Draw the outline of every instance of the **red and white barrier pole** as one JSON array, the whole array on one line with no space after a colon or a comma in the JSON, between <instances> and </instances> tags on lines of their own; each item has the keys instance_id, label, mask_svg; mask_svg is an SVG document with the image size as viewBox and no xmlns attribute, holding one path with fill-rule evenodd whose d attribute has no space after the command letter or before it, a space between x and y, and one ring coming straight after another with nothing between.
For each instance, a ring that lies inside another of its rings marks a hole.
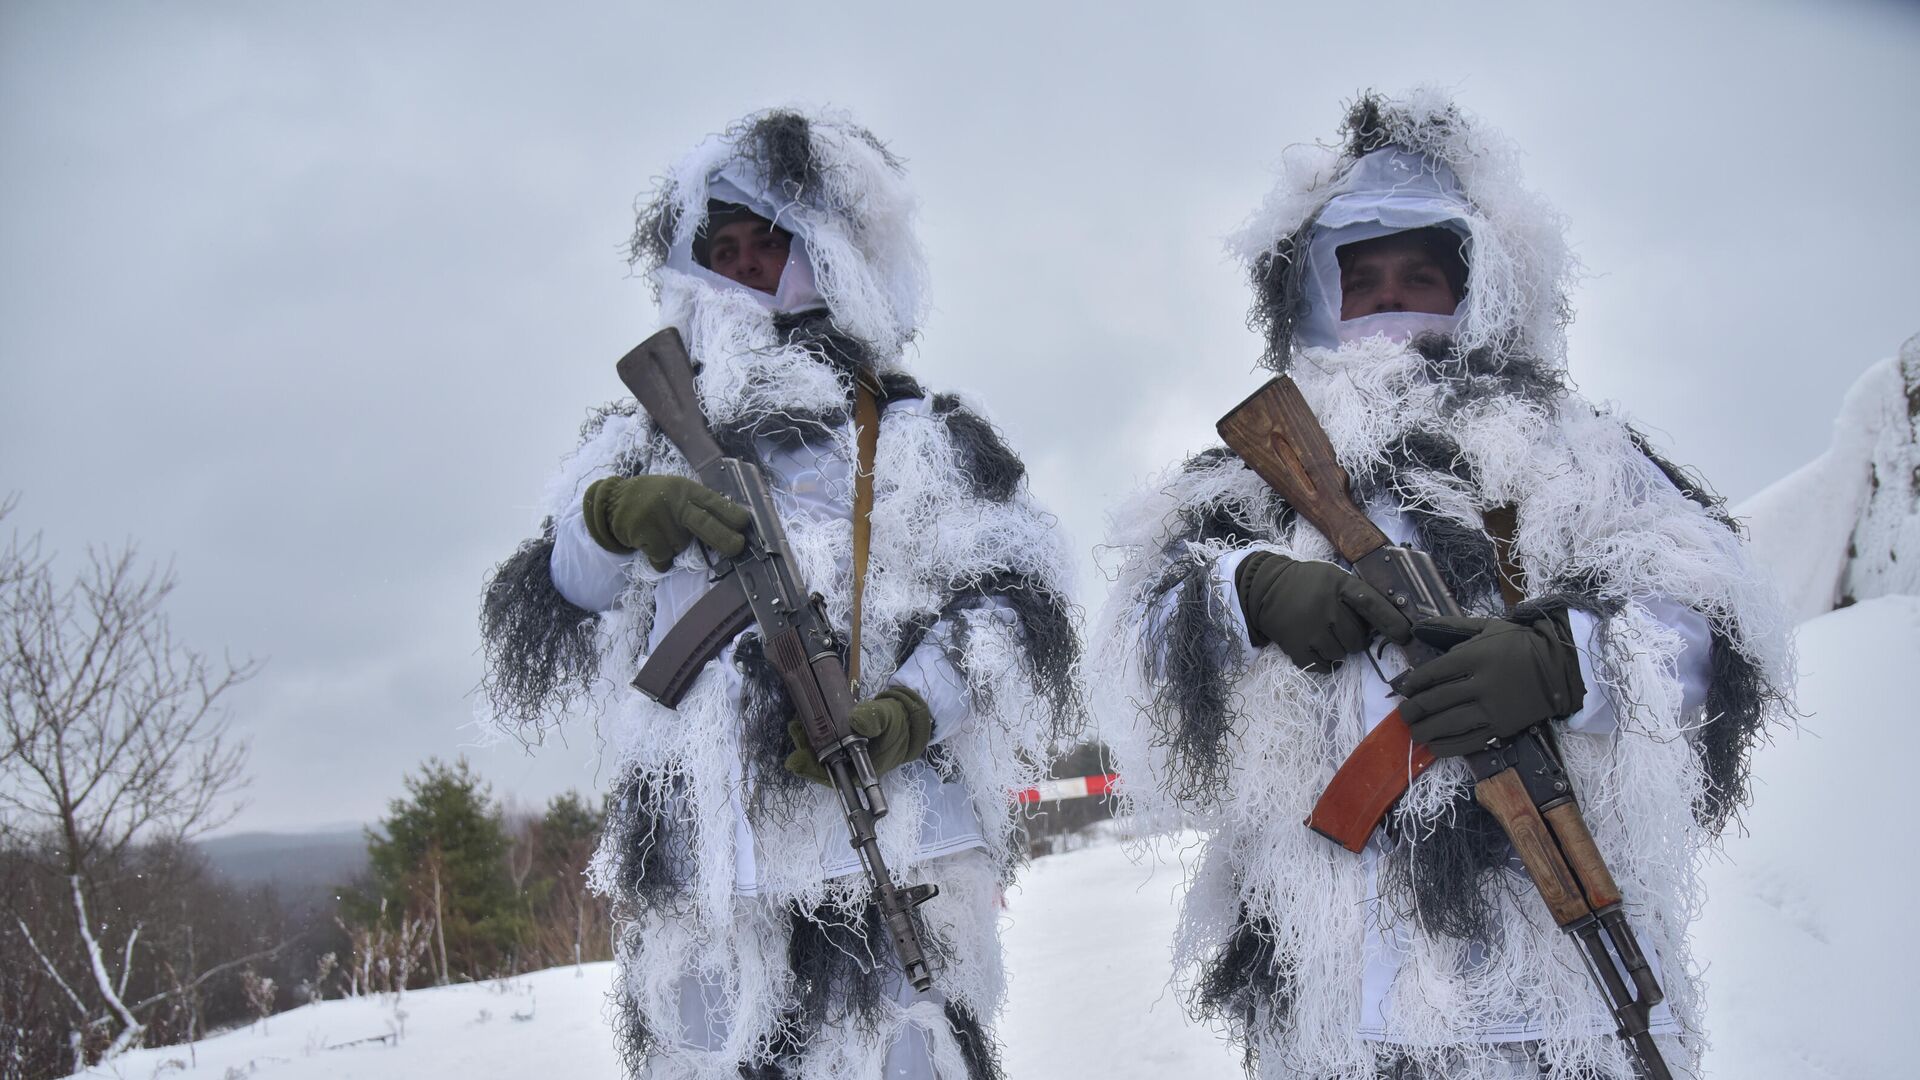
<instances>
[{"instance_id":1,"label":"red and white barrier pole","mask_svg":"<svg viewBox=\"0 0 1920 1080\"><path fill-rule=\"evenodd\" d=\"M1119 779L1119 774L1108 774L1048 780L1016 793L1017 801L1022 804L1027 804L1097 796L1109 794Z\"/></svg>"}]
</instances>

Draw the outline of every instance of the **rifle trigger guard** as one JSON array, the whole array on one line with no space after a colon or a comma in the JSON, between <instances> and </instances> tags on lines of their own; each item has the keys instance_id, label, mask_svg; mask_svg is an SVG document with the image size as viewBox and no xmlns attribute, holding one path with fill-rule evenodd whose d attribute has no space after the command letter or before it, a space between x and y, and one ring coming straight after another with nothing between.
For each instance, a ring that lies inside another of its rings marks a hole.
<instances>
[{"instance_id":1,"label":"rifle trigger guard","mask_svg":"<svg viewBox=\"0 0 1920 1080\"><path fill-rule=\"evenodd\" d=\"M1372 648L1362 648L1362 653L1367 659L1382 683L1391 686L1391 681L1386 675L1379 662ZM1388 644L1386 640L1382 639L1379 644L1380 655L1384 655Z\"/></svg>"}]
</instances>

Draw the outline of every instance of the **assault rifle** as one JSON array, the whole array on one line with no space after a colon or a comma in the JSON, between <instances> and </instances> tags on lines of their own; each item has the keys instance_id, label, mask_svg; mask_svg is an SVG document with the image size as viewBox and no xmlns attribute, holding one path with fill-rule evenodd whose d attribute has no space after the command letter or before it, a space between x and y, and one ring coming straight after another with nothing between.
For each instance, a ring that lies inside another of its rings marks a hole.
<instances>
[{"instance_id":1,"label":"assault rifle","mask_svg":"<svg viewBox=\"0 0 1920 1080\"><path fill-rule=\"evenodd\" d=\"M692 364L677 330L670 327L653 334L618 362L617 372L662 433L679 449L700 481L744 507L750 516L745 548L740 555L720 561L712 586L666 637L634 681L634 686L669 708L675 708L703 665L745 627L758 622L768 657L781 676L815 756L828 772L844 807L852 846L857 850L902 969L916 990L930 990L933 976L914 919L914 908L938 894L931 882L903 888L894 883L875 837L874 824L888 809L864 740L851 730L852 688L820 595L810 592L800 578L766 480L757 464L725 456L709 430L696 394Z\"/></svg>"},{"instance_id":2,"label":"assault rifle","mask_svg":"<svg viewBox=\"0 0 1920 1080\"><path fill-rule=\"evenodd\" d=\"M1475 797L1500 823L1559 927L1573 938L1588 971L1613 1012L1619 1036L1630 1046L1638 1075L1646 1080L1670 1080L1671 1074L1649 1032L1649 1015L1664 995L1625 915L1621 895L1582 817L1548 725L1540 724L1465 757L1475 779ZM1358 576L1377 589L1414 622L1463 614L1426 552L1392 544L1351 499L1346 476L1321 425L1291 379L1274 378L1222 418L1216 426L1227 445L1327 539ZM1351 851L1360 852L1387 810L1436 757L1413 739L1397 708L1376 726L1345 761L1314 807L1307 826ZM1404 648L1409 663L1415 666L1440 655L1442 650L1417 639Z\"/></svg>"}]
</instances>

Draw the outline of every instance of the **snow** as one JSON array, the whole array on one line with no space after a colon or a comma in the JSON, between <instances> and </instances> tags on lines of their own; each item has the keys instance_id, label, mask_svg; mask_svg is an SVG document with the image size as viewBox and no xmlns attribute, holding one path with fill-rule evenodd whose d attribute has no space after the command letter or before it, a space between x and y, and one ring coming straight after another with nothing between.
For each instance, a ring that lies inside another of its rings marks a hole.
<instances>
[{"instance_id":1,"label":"snow","mask_svg":"<svg viewBox=\"0 0 1920 1080\"><path fill-rule=\"evenodd\" d=\"M1914 1075L1913 1052L1905 1040L1915 999L1910 980L1920 961L1907 904L1920 880L1920 857L1912 841L1912 815L1898 800L1911 786L1907 748L1917 719L1905 678L1920 657L1920 596L1889 596L1833 612L1802 625L1799 636L1803 731L1761 749L1755 761L1756 802L1744 817L1749 835L1728 838L1725 859L1707 869L1708 901L1698 933L1698 952L1707 961L1711 1076L1749 1080L1889 1077Z\"/></svg>"},{"instance_id":2,"label":"snow","mask_svg":"<svg viewBox=\"0 0 1920 1080\"><path fill-rule=\"evenodd\" d=\"M1920 553L1920 516L1913 507L1915 472L1920 463L1914 432L1915 393L1920 384L1920 335L1904 344L1899 357L1874 364L1850 388L1834 424L1831 444L1823 454L1734 508L1734 514L1745 523L1755 558L1773 576L1796 620L1811 619L1832 609L1846 587L1859 599L1920 590L1916 556L1901 568L1894 549Z\"/></svg>"},{"instance_id":3,"label":"snow","mask_svg":"<svg viewBox=\"0 0 1920 1080\"><path fill-rule=\"evenodd\" d=\"M1035 861L1010 893L1004 923L1010 970L1010 1006L1000 1028L1009 1077L1081 1074L1119 1078L1172 1076L1234 1080L1242 1075L1237 1054L1206 1028L1191 1024L1166 986L1170 944L1184 879L1175 855L1198 841L1190 837L1164 848L1169 862L1138 861L1113 840ZM135 1051L79 1075L120 1080L239 1080L417 1080L422 1077L457 1077L461 1080L521 1080L529 1076L618 1077L606 1003L613 968L604 963L547 970L515 979L311 1004L193 1044Z\"/></svg>"},{"instance_id":4,"label":"snow","mask_svg":"<svg viewBox=\"0 0 1920 1080\"><path fill-rule=\"evenodd\" d=\"M1898 381L1882 401L1870 463L1870 496L1853 535L1853 556L1841 589L1844 596L1862 599L1895 594L1920 594L1920 480L1920 335L1904 343L1897 363ZM1909 556L1904 563L1899 560L1902 551Z\"/></svg>"},{"instance_id":5,"label":"snow","mask_svg":"<svg viewBox=\"0 0 1920 1080\"><path fill-rule=\"evenodd\" d=\"M522 1078L559 1070L558 1075L618 1077L620 1073L603 1007L612 976L611 963L546 970L516 979L411 992L398 997L384 995L317 1002L192 1044L135 1051L78 1075L143 1080L175 1077L212 1080L266 1077L275 1080L398 1080L423 1077Z\"/></svg>"},{"instance_id":6,"label":"snow","mask_svg":"<svg viewBox=\"0 0 1920 1080\"><path fill-rule=\"evenodd\" d=\"M1234 1080L1243 1076L1239 1055L1220 1036L1186 1018L1179 997L1168 986L1174 928L1185 879L1180 856L1197 857L1199 838L1190 834L1158 844L1159 858L1144 854L1136 864L1122 847L1109 843L1034 861L1010 896L1006 932L1010 973L1009 1010L1000 1027L1008 1077L1211 1078Z\"/></svg>"}]
</instances>

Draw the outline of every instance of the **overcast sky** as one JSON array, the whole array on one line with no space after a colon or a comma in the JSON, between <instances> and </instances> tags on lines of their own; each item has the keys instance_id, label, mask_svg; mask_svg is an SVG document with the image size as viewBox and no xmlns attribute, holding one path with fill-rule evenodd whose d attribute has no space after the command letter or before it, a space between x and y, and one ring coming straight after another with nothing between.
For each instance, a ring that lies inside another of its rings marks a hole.
<instances>
[{"instance_id":1,"label":"overcast sky","mask_svg":"<svg viewBox=\"0 0 1920 1080\"><path fill-rule=\"evenodd\" d=\"M1857 374L1919 330L1920 13L1893 3L1339 4L1059 4L718 4L62 3L11 0L0 12L0 490L22 498L11 522L65 551L128 539L177 568L176 630L194 645L265 658L265 673L233 696L235 728L252 740L252 784L237 829L373 820L423 758L470 753L501 790L532 804L567 786L597 791L591 731L536 759L468 746L481 579L533 526L534 497L590 405L616 396L613 361L657 325L648 293L621 258L635 199L692 142L749 111L788 102L846 106L904 157L920 196L937 306L913 361L925 382L982 399L1032 465L1032 488L1090 555L1106 508L1154 470L1211 440L1213 419L1258 384L1245 285L1220 242L1257 204L1287 143L1333 139L1343 104L1361 90L1437 82L1524 147L1529 179L1564 211L1590 276L1575 296L1572 372L1587 395L1622 402L1670 453L1740 499L1821 451L1841 395Z\"/></svg>"}]
</instances>

